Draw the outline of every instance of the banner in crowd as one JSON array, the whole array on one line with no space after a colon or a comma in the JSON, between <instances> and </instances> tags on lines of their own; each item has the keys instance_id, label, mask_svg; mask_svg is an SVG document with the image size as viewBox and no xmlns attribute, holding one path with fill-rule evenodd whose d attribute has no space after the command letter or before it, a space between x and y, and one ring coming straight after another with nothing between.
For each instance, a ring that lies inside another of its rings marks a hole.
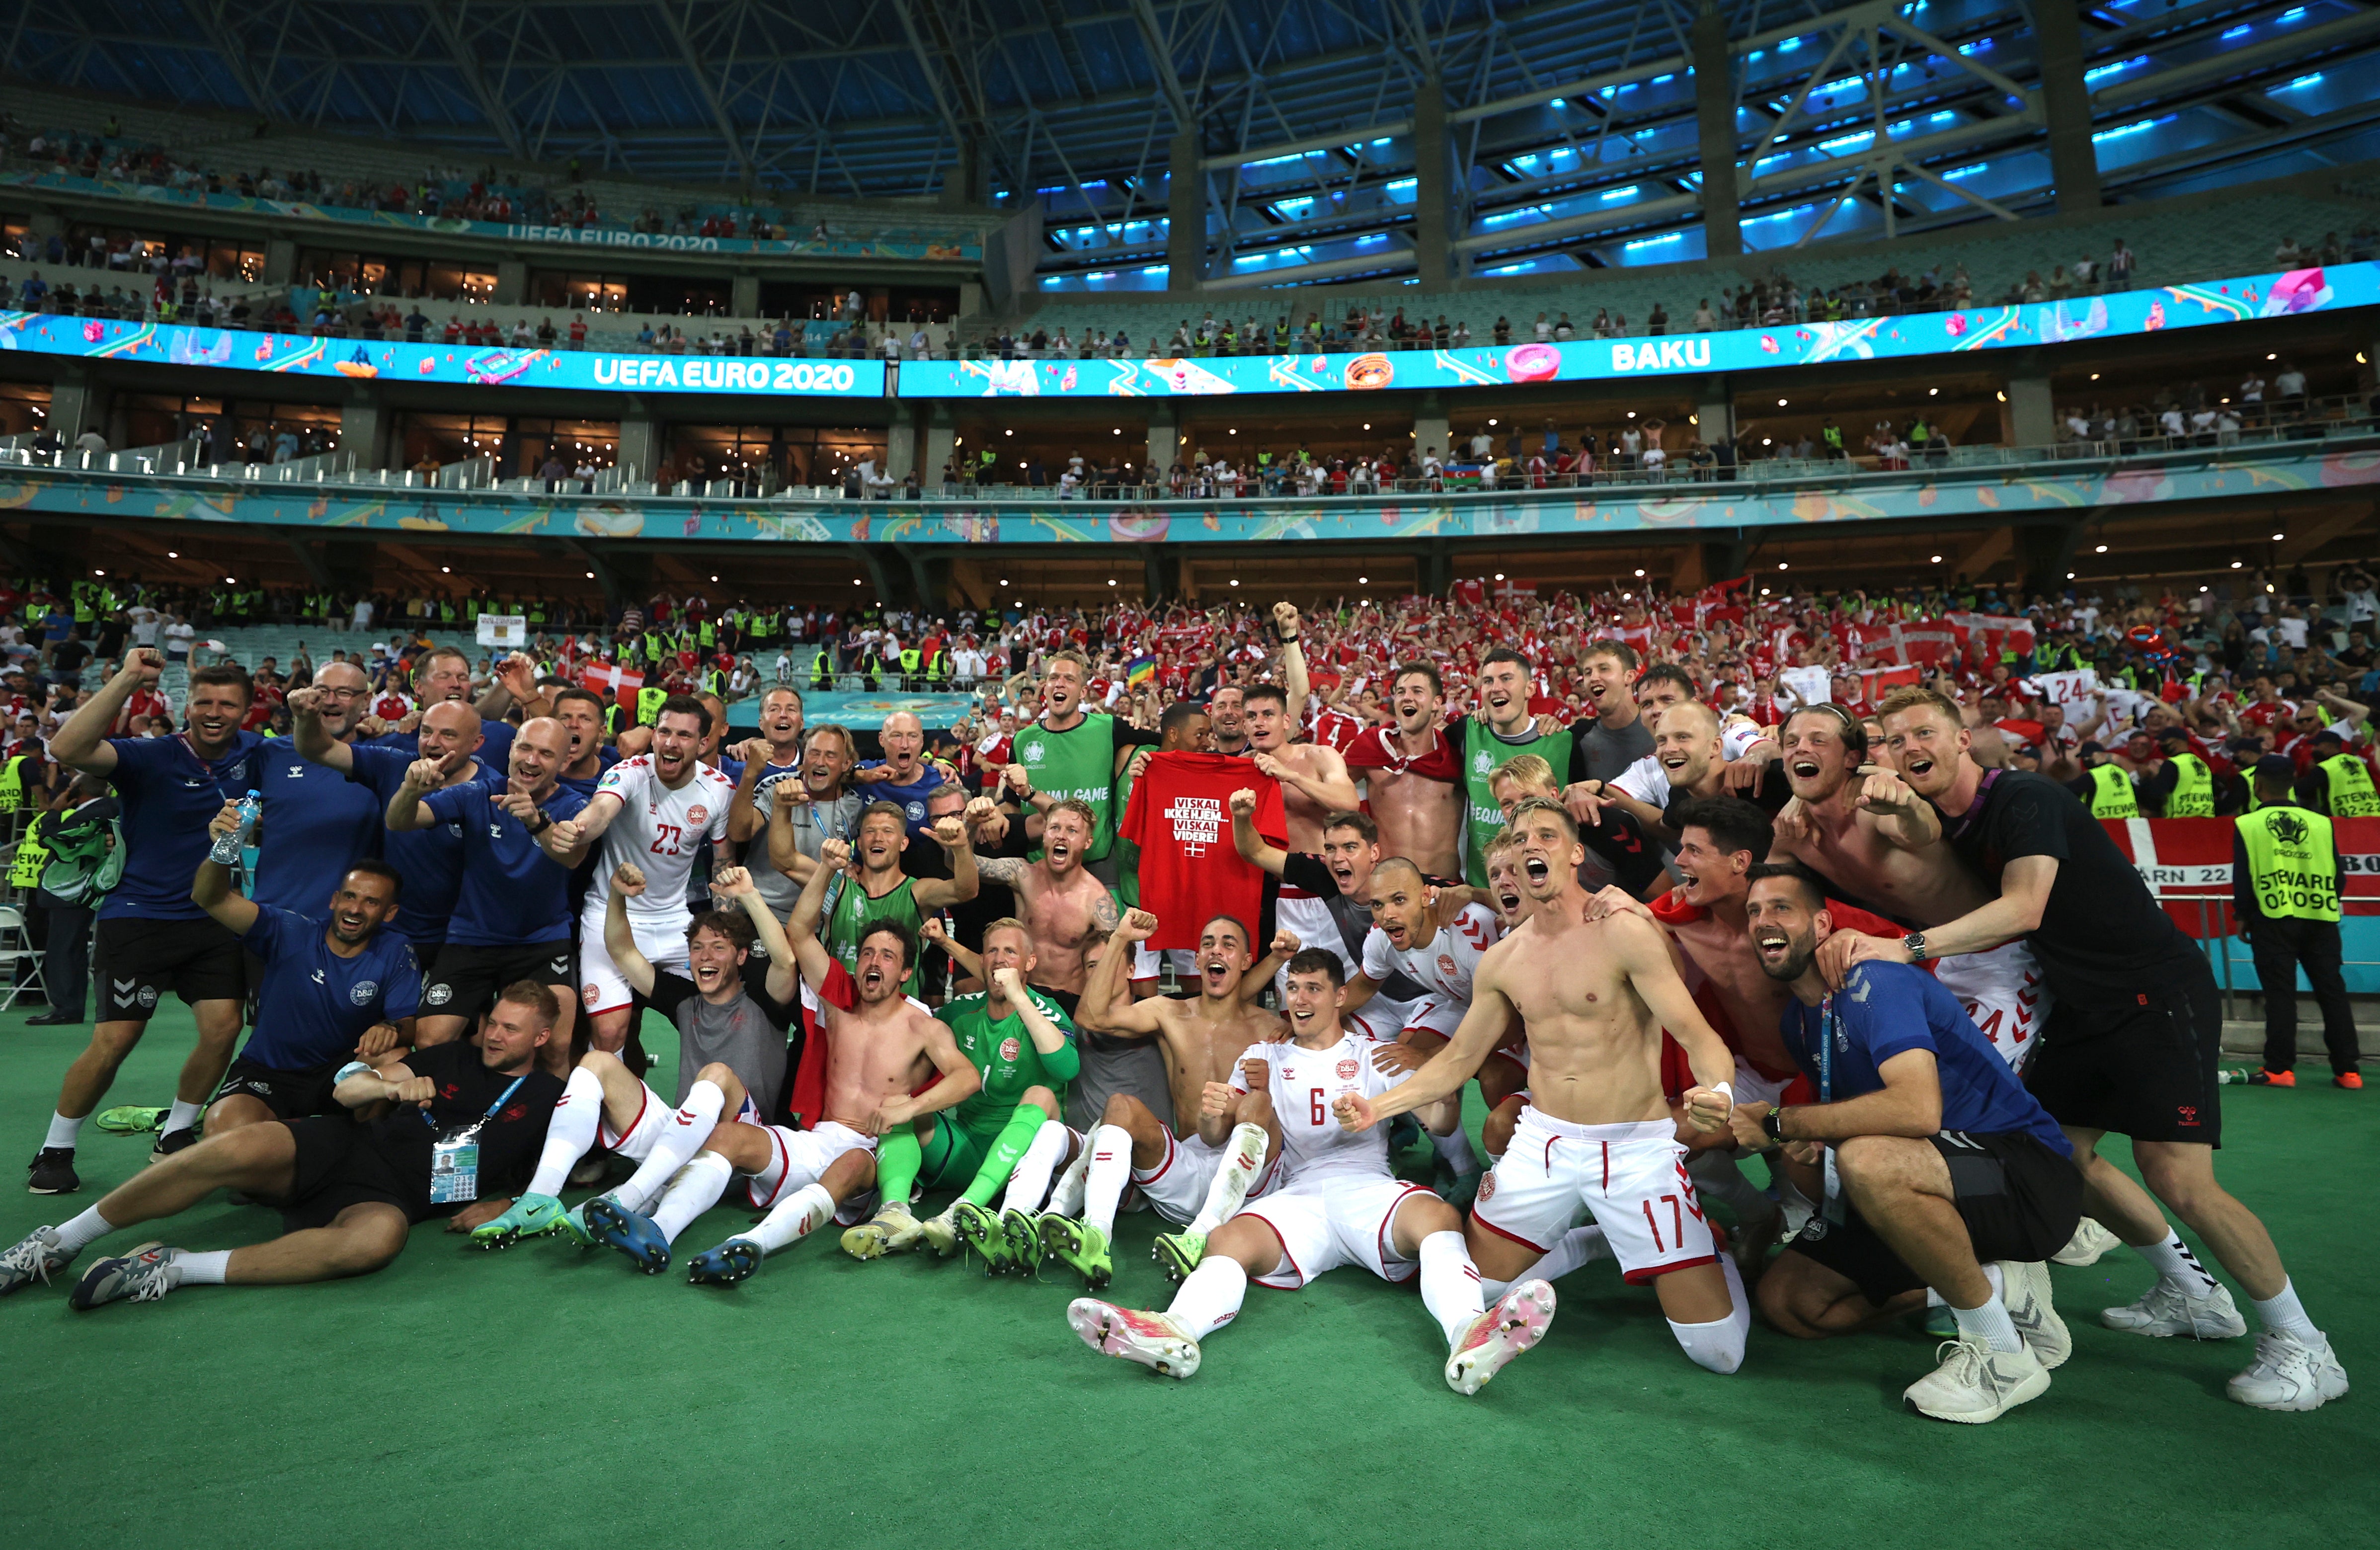
<instances>
[{"instance_id":1,"label":"banner in crowd","mask_svg":"<svg viewBox=\"0 0 2380 1550\"><path fill-rule=\"evenodd\" d=\"M893 542L934 545L1328 542L1553 536L1858 523L1896 519L1949 519L1990 514L2004 521L2122 503L2174 505L2294 490L2338 492L2380 485L2380 452L2322 452L2280 444L2233 449L2204 464L2011 480L1999 470L1947 470L1899 482L1847 476L1840 488L1764 490L1756 482L1621 495L1553 490L1466 496L1392 496L1280 501L1196 500L1111 507L1051 499L1008 502L751 500L555 495L515 490L459 491L46 469L0 464L0 509L79 518L135 518L398 531L835 543ZM1888 665L1938 658L1953 641L1946 625L1935 653L1883 652ZM1897 626L1903 647L1923 643L1925 629ZM1488 602L1483 584L1463 597L1470 607Z\"/></svg>"},{"instance_id":2,"label":"banner in crowd","mask_svg":"<svg viewBox=\"0 0 2380 1550\"><path fill-rule=\"evenodd\" d=\"M2102 820L2104 826L2180 927L2195 938L2235 934L2238 926L2231 911L2235 825L2233 819L2216 818ZM2380 916L2380 817L2334 819L2333 829L2340 861L2340 886L2344 913L2349 916Z\"/></svg>"},{"instance_id":3,"label":"banner in crowd","mask_svg":"<svg viewBox=\"0 0 2380 1550\"><path fill-rule=\"evenodd\" d=\"M2093 668L2033 675L2029 680L2045 702L2064 706L2078 706L2089 701L2098 688L2097 673Z\"/></svg>"},{"instance_id":4,"label":"banner in crowd","mask_svg":"<svg viewBox=\"0 0 2380 1550\"><path fill-rule=\"evenodd\" d=\"M1803 366L1845 360L1933 356L2138 336L2174 329L2380 304L2380 264L2368 262L2051 302L1685 335L1661 338L1478 345L1439 349L1132 360L913 361L902 366L898 389L903 397L1198 397L1248 394L1496 387L1559 381L1607 381Z\"/></svg>"},{"instance_id":5,"label":"banner in crowd","mask_svg":"<svg viewBox=\"0 0 2380 1550\"><path fill-rule=\"evenodd\" d=\"M883 397L887 368L879 360L826 360L619 354L504 346L476 347L334 339L302 334L253 332L0 311L0 350L341 379L551 389L631 390L798 398Z\"/></svg>"},{"instance_id":6,"label":"banner in crowd","mask_svg":"<svg viewBox=\"0 0 2380 1550\"><path fill-rule=\"evenodd\" d=\"M1830 702L1832 698L1830 672L1825 665L1784 668L1778 676L1780 685L1790 691L1801 705L1817 705Z\"/></svg>"},{"instance_id":7,"label":"banner in crowd","mask_svg":"<svg viewBox=\"0 0 2380 1550\"><path fill-rule=\"evenodd\" d=\"M2023 655L2032 650L2035 640L2031 622L2025 618L1956 612L1943 616L1962 653L1973 648L1985 662L1998 659L2005 653Z\"/></svg>"},{"instance_id":8,"label":"banner in crowd","mask_svg":"<svg viewBox=\"0 0 2380 1550\"><path fill-rule=\"evenodd\" d=\"M0 175L0 187L108 197L160 206L310 220L557 246L632 249L706 254L908 260L948 262L979 262L983 255L980 242L957 234L949 239L880 239L856 237L798 237L767 240L636 232L613 227L524 225L418 214L184 189L46 171L15 171Z\"/></svg>"}]
</instances>

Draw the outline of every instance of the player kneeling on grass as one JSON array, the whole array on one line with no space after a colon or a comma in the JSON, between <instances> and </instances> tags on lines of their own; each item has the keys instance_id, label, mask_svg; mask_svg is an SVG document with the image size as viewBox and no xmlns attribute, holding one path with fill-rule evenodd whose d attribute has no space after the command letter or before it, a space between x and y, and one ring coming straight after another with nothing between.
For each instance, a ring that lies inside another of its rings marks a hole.
<instances>
[{"instance_id":1,"label":"player kneeling on grass","mask_svg":"<svg viewBox=\"0 0 2380 1550\"><path fill-rule=\"evenodd\" d=\"M990 985L990 991L953 997L941 1010L963 1056L982 1080L980 1092L916 1126L888 1132L880 1145L877 1165L881 1204L874 1219L843 1234L842 1247L863 1261L924 1242L948 1257L964 1239L983 1256L989 1275L1038 1268L1041 1256L1038 1213L1054 1170L1080 1150L1080 1138L1055 1117L1064 1112L1067 1083L1080 1069L1071 1022L1057 1002L1026 983L1037 962L1034 941L1023 921L1005 917L985 926L980 958L948 939L938 921L928 921L927 935ZM960 1198L940 1214L920 1223L910 1211L912 1190L920 1180L927 1190L965 1184ZM998 1216L989 1207L1004 1183L1010 1189Z\"/></svg>"},{"instance_id":2,"label":"player kneeling on grass","mask_svg":"<svg viewBox=\"0 0 2380 1550\"><path fill-rule=\"evenodd\" d=\"M1926 1288L1949 1306L1959 1329L1939 1369L1905 1390L1904 1403L1923 1415L1978 1424L2044 1393L2072 1344L2053 1306L2045 1260L2070 1239L2081 1216L2084 1190L2070 1141L1947 990L1923 970L1892 961L1858 961L1831 990L1815 958L1833 927L1820 883L1797 862L1755 866L1744 908L1763 971L1791 987L1781 1027L1788 1052L1819 1087L1819 1103L1779 1107L1749 1101L1733 1108L1730 1125L1741 1144L1773 1153L1780 1149L1805 1194L1827 1202L1768 1269L1758 1288L1761 1310L1783 1332L1810 1339L1848 1333L1916 1306Z\"/></svg>"},{"instance_id":3,"label":"player kneeling on grass","mask_svg":"<svg viewBox=\"0 0 2380 1550\"><path fill-rule=\"evenodd\" d=\"M1245 1207L1207 1237L1202 1254L1163 1313L1135 1312L1087 1297L1070 1304L1068 1322L1091 1348L1183 1379L1198 1370L1203 1340L1238 1314L1251 1275L1265 1286L1292 1290L1335 1268L1355 1263L1395 1284L1420 1277L1423 1300L1449 1341L1444 1378L1458 1393L1475 1393L1507 1361L1539 1340L1554 1310L1552 1288L1534 1279L1511 1289L1492 1310L1484 1307L1479 1270L1464 1244L1461 1213L1427 1190L1396 1178L1389 1168L1385 1129L1343 1129L1332 1109L1344 1096L1378 1096L1394 1082L1375 1059L1379 1044L1341 1025L1344 966L1333 953L1307 948L1291 958L1285 979L1290 1043L1253 1044L1235 1068L1231 1088L1245 1094L1237 1106L1243 1127L1258 1123L1285 1159L1292 1181Z\"/></svg>"},{"instance_id":4,"label":"player kneeling on grass","mask_svg":"<svg viewBox=\"0 0 2380 1550\"><path fill-rule=\"evenodd\" d=\"M695 916L685 933L689 977L650 964L637 945L627 909L649 886L640 868L624 862L613 873L603 924L609 961L626 984L670 1020L679 1032L678 1105L674 1109L617 1056L596 1049L581 1057L555 1107L536 1173L527 1190L503 1215L475 1229L471 1240L483 1250L506 1247L522 1236L561 1232L585 1246L594 1241L586 1225L587 1204L565 1213L557 1196L573 1167L593 1147L640 1165L628 1181L600 1197L629 1212L641 1212L705 1142L722 1117L749 1124L774 1111L787 1073L786 1030L796 1009L794 959L782 928L744 868L724 868L713 878L710 890L728 906ZM761 1000L749 994L741 971L757 942L769 965Z\"/></svg>"},{"instance_id":5,"label":"player kneeling on grass","mask_svg":"<svg viewBox=\"0 0 2380 1550\"><path fill-rule=\"evenodd\" d=\"M599 1197L585 1207L585 1224L595 1239L621 1251L650 1275L668 1268L674 1239L742 1176L751 1205L768 1214L757 1227L694 1257L687 1278L697 1285L733 1285L756 1272L765 1255L783 1249L835 1216L844 1202L872 1195L879 1138L961 1102L979 1090L981 1078L959 1052L948 1027L905 994L904 985L916 966L917 944L905 924L881 919L864 927L856 942L855 975L831 955L812 930L832 866L816 868L785 931L789 953L818 1002L817 1028L828 1045L824 1117L808 1130L741 1121L719 1125L651 1203L649 1213Z\"/></svg>"},{"instance_id":6,"label":"player kneeling on grass","mask_svg":"<svg viewBox=\"0 0 2380 1550\"><path fill-rule=\"evenodd\" d=\"M272 1285L325 1280L376 1271L402 1252L411 1224L449 1214L449 1231L465 1230L495 1216L511 1203L504 1192L529 1171L562 1084L538 1065L560 1013L558 999L540 982L523 980L505 987L487 1018L480 1046L459 1042L418 1050L377 1072L356 1061L338 1076L333 1097L346 1113L244 1126L214 1135L144 1170L66 1225L37 1229L0 1256L0 1296L55 1275L105 1233L188 1210L221 1188L239 1190L280 1205L286 1231L279 1239L226 1251L191 1252L152 1241L90 1266L68 1297L78 1310L116 1300L151 1301L188 1284Z\"/></svg>"}]
</instances>

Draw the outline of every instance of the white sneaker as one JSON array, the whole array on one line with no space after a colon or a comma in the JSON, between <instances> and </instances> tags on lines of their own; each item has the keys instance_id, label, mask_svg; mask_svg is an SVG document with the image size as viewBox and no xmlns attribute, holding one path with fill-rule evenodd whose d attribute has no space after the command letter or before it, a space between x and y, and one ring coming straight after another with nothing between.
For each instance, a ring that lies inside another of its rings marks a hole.
<instances>
[{"instance_id":1,"label":"white sneaker","mask_svg":"<svg viewBox=\"0 0 2380 1550\"><path fill-rule=\"evenodd\" d=\"M2309 1345L2291 1334L2268 1330L2258 1336L2255 1361L2228 1381L2226 1391L2232 1399L2257 1408L2279 1411L2308 1411L2348 1393L2350 1381L2325 1337L2319 1345Z\"/></svg>"},{"instance_id":2,"label":"white sneaker","mask_svg":"<svg viewBox=\"0 0 2380 1550\"><path fill-rule=\"evenodd\" d=\"M2056 1263L2079 1267L2094 1264L2107 1253L2123 1246L2119 1238L2095 1219L2084 1216L2067 1244L2053 1254L2052 1259Z\"/></svg>"},{"instance_id":3,"label":"white sneaker","mask_svg":"<svg viewBox=\"0 0 2380 1550\"><path fill-rule=\"evenodd\" d=\"M1099 1300L1085 1298L1071 1301L1067 1312L1068 1323L1087 1346L1100 1353L1130 1360L1175 1379L1185 1379L1197 1370L1201 1356L1199 1345L1168 1314L1125 1309Z\"/></svg>"},{"instance_id":4,"label":"white sneaker","mask_svg":"<svg viewBox=\"0 0 2380 1550\"><path fill-rule=\"evenodd\" d=\"M2048 1370L2061 1366L2071 1354L2072 1343L2069 1328L2054 1308L2050 1280L2046 1262L2000 1262L2004 1289L2001 1300L2020 1336Z\"/></svg>"},{"instance_id":5,"label":"white sneaker","mask_svg":"<svg viewBox=\"0 0 2380 1550\"><path fill-rule=\"evenodd\" d=\"M55 1227L39 1227L0 1255L0 1297L7 1296L38 1280L47 1285L53 1275L71 1263L76 1255L62 1251Z\"/></svg>"},{"instance_id":6,"label":"white sneaker","mask_svg":"<svg viewBox=\"0 0 2380 1550\"><path fill-rule=\"evenodd\" d=\"M1541 1339L1555 1310L1555 1293L1548 1283L1534 1278L1512 1288L1492 1307L1479 1314L1451 1350L1443 1372L1449 1386L1462 1395L1476 1394L1504 1365Z\"/></svg>"},{"instance_id":7,"label":"white sneaker","mask_svg":"<svg viewBox=\"0 0 2380 1550\"><path fill-rule=\"evenodd\" d=\"M2014 1352L1995 1352L1974 1340L1963 1337L1944 1342L1937 1352L1944 1358L1941 1367L1904 1390L1904 1403L1918 1413L1958 1423L1979 1424L1992 1421L2014 1406L2036 1397L2050 1386L2049 1372L2029 1347Z\"/></svg>"},{"instance_id":8,"label":"white sneaker","mask_svg":"<svg viewBox=\"0 0 2380 1550\"><path fill-rule=\"evenodd\" d=\"M2107 1327L2155 1337L2187 1336L2202 1340L2235 1337L2247 1332L2245 1320L2238 1312L2228 1288L2219 1284L2206 1297L2190 1298L2161 1278L2133 1304L2104 1309L2100 1320Z\"/></svg>"},{"instance_id":9,"label":"white sneaker","mask_svg":"<svg viewBox=\"0 0 2380 1550\"><path fill-rule=\"evenodd\" d=\"M957 1253L962 1240L953 1213L947 1209L941 1214L918 1223L918 1236L939 1257L947 1259ZM917 1240L912 1239L911 1247Z\"/></svg>"}]
</instances>

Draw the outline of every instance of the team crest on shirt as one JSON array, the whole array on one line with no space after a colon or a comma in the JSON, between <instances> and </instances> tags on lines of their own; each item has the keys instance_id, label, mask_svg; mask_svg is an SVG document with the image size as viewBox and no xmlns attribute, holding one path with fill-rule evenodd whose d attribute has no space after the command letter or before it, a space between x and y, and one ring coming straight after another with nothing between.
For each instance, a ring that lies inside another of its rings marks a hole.
<instances>
[{"instance_id":1,"label":"team crest on shirt","mask_svg":"<svg viewBox=\"0 0 2380 1550\"><path fill-rule=\"evenodd\" d=\"M1020 1041L1014 1035L1002 1040L998 1048L998 1056L1002 1061L1012 1063L1016 1061L1021 1052Z\"/></svg>"},{"instance_id":2,"label":"team crest on shirt","mask_svg":"<svg viewBox=\"0 0 2380 1550\"><path fill-rule=\"evenodd\" d=\"M707 807L697 803L687 811L686 821L688 828L698 827L704 824L710 815Z\"/></svg>"},{"instance_id":3,"label":"team crest on shirt","mask_svg":"<svg viewBox=\"0 0 2380 1550\"><path fill-rule=\"evenodd\" d=\"M1337 1063L1337 1075L1341 1080L1354 1080L1360 1075L1360 1062L1354 1058L1344 1058Z\"/></svg>"},{"instance_id":4,"label":"team crest on shirt","mask_svg":"<svg viewBox=\"0 0 2380 1550\"><path fill-rule=\"evenodd\" d=\"M349 993L351 1003L357 1007L368 1006L378 994L379 986L375 981L359 982L352 987Z\"/></svg>"},{"instance_id":5,"label":"team crest on shirt","mask_svg":"<svg viewBox=\"0 0 2380 1550\"><path fill-rule=\"evenodd\" d=\"M1496 1185L1496 1170L1491 1166L1482 1178L1476 1194L1475 1203L1484 1203L1492 1197Z\"/></svg>"},{"instance_id":6,"label":"team crest on shirt","mask_svg":"<svg viewBox=\"0 0 2380 1550\"><path fill-rule=\"evenodd\" d=\"M143 985L139 992L139 1000L144 1009L153 1009L159 1001L159 992L155 986Z\"/></svg>"},{"instance_id":7,"label":"team crest on shirt","mask_svg":"<svg viewBox=\"0 0 2380 1550\"><path fill-rule=\"evenodd\" d=\"M432 984L424 994L422 997L424 1004L434 1007L445 1006L451 998L452 993L450 987L443 983Z\"/></svg>"},{"instance_id":8,"label":"team crest on shirt","mask_svg":"<svg viewBox=\"0 0 2380 1550\"><path fill-rule=\"evenodd\" d=\"M905 812L910 821L915 822L923 819L927 812L922 802L914 800L905 804Z\"/></svg>"},{"instance_id":9,"label":"team crest on shirt","mask_svg":"<svg viewBox=\"0 0 2380 1550\"><path fill-rule=\"evenodd\" d=\"M582 1001L591 1010L595 1008L600 996L599 987L590 983L582 988Z\"/></svg>"},{"instance_id":10,"label":"team crest on shirt","mask_svg":"<svg viewBox=\"0 0 2380 1550\"><path fill-rule=\"evenodd\" d=\"M1438 968L1442 975L1451 978L1457 973L1457 964L1451 955L1442 953L1437 959Z\"/></svg>"}]
</instances>

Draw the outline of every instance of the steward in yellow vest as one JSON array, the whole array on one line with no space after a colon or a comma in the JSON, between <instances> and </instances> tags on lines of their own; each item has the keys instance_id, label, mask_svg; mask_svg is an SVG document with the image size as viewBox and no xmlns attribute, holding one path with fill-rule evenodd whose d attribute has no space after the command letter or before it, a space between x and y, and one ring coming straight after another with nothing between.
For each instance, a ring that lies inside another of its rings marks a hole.
<instances>
[{"instance_id":1,"label":"steward in yellow vest","mask_svg":"<svg viewBox=\"0 0 2380 1550\"><path fill-rule=\"evenodd\" d=\"M2296 804L2291 795L2296 768L2289 758L2273 754L2258 762L2253 774L2257 810L2235 819L2233 898L2241 934L2251 945L2265 1009L2265 1037L2263 1065L2249 1080L2262 1085L2294 1086L2297 1048L2297 977L2301 969L2323 1013L2325 1041L2337 1086L2361 1088L2357 1035L2342 973L2340 869L2332 820Z\"/></svg>"}]
</instances>

